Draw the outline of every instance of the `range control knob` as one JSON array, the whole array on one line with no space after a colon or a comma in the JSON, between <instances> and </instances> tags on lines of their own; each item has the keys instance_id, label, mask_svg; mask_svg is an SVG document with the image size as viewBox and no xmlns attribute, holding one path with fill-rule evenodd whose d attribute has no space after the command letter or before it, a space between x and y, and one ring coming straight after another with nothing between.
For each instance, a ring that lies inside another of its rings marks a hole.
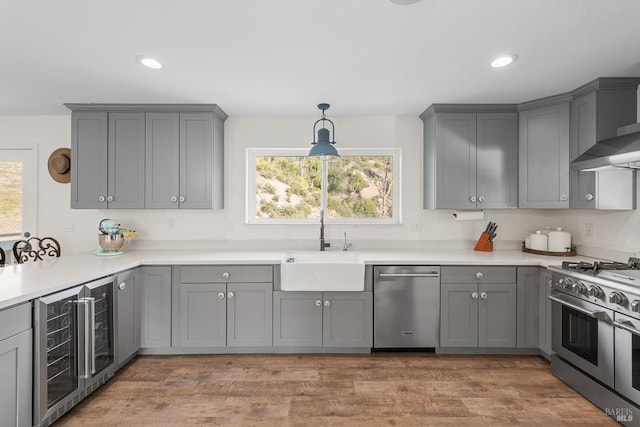
<instances>
[{"instance_id":1,"label":"range control knob","mask_svg":"<svg viewBox=\"0 0 640 427\"><path fill-rule=\"evenodd\" d=\"M571 289L573 284L572 280L568 278L563 278L558 281L559 287L561 287L565 289Z\"/></svg>"},{"instance_id":2,"label":"range control knob","mask_svg":"<svg viewBox=\"0 0 640 427\"><path fill-rule=\"evenodd\" d=\"M595 285L590 285L588 289L588 295L593 297L600 298L601 298L604 293L600 287Z\"/></svg>"},{"instance_id":3,"label":"range control knob","mask_svg":"<svg viewBox=\"0 0 640 427\"><path fill-rule=\"evenodd\" d=\"M574 282L572 286L572 290L580 294L586 294L587 292L587 287L581 282Z\"/></svg>"},{"instance_id":4,"label":"range control knob","mask_svg":"<svg viewBox=\"0 0 640 427\"><path fill-rule=\"evenodd\" d=\"M640 300L633 300L630 305L631 309L631 311L640 313Z\"/></svg>"},{"instance_id":5,"label":"range control knob","mask_svg":"<svg viewBox=\"0 0 640 427\"><path fill-rule=\"evenodd\" d=\"M608 299L610 303L612 303L620 305L625 305L627 301L626 297L622 293L618 292L613 292L609 294Z\"/></svg>"}]
</instances>

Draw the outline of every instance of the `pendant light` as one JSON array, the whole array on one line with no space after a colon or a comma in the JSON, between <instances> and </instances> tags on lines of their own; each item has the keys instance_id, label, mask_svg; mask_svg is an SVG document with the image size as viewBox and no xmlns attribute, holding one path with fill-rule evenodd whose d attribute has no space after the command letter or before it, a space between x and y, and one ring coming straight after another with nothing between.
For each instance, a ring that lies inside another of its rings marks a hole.
<instances>
[{"instance_id":1,"label":"pendant light","mask_svg":"<svg viewBox=\"0 0 640 427\"><path fill-rule=\"evenodd\" d=\"M309 157L317 157L326 160L332 160L337 159L340 157L336 149L333 145L336 144L334 125L332 121L326 118L325 111L330 108L330 104L322 103L317 106L322 112L322 116L314 124L313 131L314 139L312 143L313 146L309 153ZM322 128L317 131L317 139L316 136L316 129L319 123L322 123ZM326 128L326 122L331 123L331 131Z\"/></svg>"}]
</instances>

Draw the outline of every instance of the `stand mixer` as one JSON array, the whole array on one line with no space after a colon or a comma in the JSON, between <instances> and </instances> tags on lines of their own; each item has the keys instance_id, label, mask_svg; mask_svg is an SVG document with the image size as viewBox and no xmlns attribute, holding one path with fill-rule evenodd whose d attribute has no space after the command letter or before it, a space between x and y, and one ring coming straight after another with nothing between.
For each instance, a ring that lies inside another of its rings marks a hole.
<instances>
[{"instance_id":1,"label":"stand mixer","mask_svg":"<svg viewBox=\"0 0 640 427\"><path fill-rule=\"evenodd\" d=\"M110 219L103 219L99 224L99 230L102 234L98 235L99 248L94 251L94 254L100 256L111 256L123 254L122 248L126 238L127 243L131 237L137 237L135 230L123 229L118 222Z\"/></svg>"}]
</instances>

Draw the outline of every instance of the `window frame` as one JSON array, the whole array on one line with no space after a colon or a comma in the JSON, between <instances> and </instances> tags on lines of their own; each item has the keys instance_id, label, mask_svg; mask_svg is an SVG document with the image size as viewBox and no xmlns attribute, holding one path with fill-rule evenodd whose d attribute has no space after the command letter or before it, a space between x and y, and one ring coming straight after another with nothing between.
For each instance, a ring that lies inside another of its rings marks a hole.
<instances>
[{"instance_id":1,"label":"window frame","mask_svg":"<svg viewBox=\"0 0 640 427\"><path fill-rule=\"evenodd\" d=\"M5 240L0 242L1 246L6 249L11 247L15 241L20 240L24 232L28 232L32 235L37 235L37 211L38 189L38 171L37 167L38 151L37 147L20 148L0 146L0 161L21 161L23 166L22 173L22 189L23 193L22 200L22 229L19 234L15 234L15 239ZM2 237L12 237L12 233L0 235Z\"/></svg>"},{"instance_id":2,"label":"window frame","mask_svg":"<svg viewBox=\"0 0 640 427\"><path fill-rule=\"evenodd\" d=\"M283 225L308 224L319 224L319 218L257 218L255 214L256 198L256 157L307 157L308 149L288 148L246 148L246 171L245 224L279 224ZM323 221L327 224L362 225L402 225L402 194L401 190L402 164L402 148L343 148L338 151L343 156L392 156L393 168L393 217L387 219L365 218L330 218L326 213ZM318 160L323 163L322 168L321 206L326 212L327 196L328 169L326 160Z\"/></svg>"}]
</instances>

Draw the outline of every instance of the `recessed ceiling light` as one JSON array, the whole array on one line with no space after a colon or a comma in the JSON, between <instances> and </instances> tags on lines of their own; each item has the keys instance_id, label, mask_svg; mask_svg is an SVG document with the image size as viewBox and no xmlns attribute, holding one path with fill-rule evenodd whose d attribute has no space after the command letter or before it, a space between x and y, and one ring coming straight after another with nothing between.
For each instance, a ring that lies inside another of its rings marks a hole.
<instances>
[{"instance_id":1,"label":"recessed ceiling light","mask_svg":"<svg viewBox=\"0 0 640 427\"><path fill-rule=\"evenodd\" d=\"M518 57L516 54L505 54L507 55L502 55L493 60L491 64L492 67L497 68L503 67L508 65L514 62Z\"/></svg>"},{"instance_id":2,"label":"recessed ceiling light","mask_svg":"<svg viewBox=\"0 0 640 427\"><path fill-rule=\"evenodd\" d=\"M162 68L162 64L157 60L153 58L143 55L137 55L135 59L141 64L149 68L155 69L159 69Z\"/></svg>"}]
</instances>

